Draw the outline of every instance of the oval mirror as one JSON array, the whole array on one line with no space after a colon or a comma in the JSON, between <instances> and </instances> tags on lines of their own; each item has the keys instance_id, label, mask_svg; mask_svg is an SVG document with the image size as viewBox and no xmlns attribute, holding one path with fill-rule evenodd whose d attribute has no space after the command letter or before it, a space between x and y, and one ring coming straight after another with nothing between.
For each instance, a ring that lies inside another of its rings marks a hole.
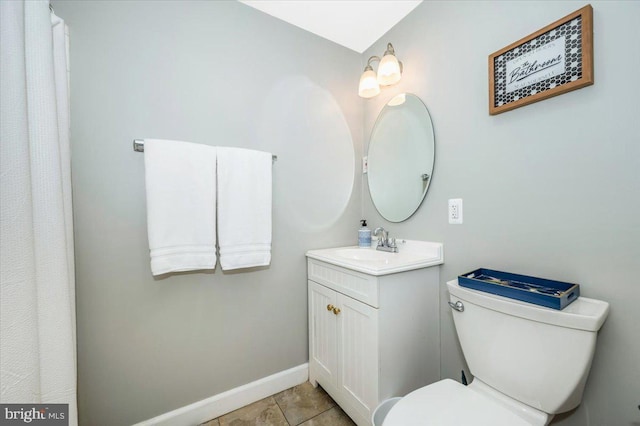
<instances>
[{"instance_id":1,"label":"oval mirror","mask_svg":"<svg viewBox=\"0 0 640 426\"><path fill-rule=\"evenodd\" d=\"M402 93L394 97L384 106L377 119L370 138L368 156L368 185L373 203L380 214L389 222L401 222L413 215L423 201L431 181L435 155L435 140L432 122L427 108L417 96L407 93Z\"/></svg>"}]
</instances>

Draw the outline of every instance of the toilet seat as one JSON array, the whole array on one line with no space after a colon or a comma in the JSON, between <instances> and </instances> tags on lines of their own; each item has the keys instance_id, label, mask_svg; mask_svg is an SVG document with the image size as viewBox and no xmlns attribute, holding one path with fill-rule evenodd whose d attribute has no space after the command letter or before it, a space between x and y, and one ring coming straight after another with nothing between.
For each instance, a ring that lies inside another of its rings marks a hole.
<instances>
[{"instance_id":1,"label":"toilet seat","mask_svg":"<svg viewBox=\"0 0 640 426\"><path fill-rule=\"evenodd\" d=\"M445 379L430 385L420 388L410 393L393 406L383 422L383 426L531 426L531 424L490 397L450 379Z\"/></svg>"}]
</instances>

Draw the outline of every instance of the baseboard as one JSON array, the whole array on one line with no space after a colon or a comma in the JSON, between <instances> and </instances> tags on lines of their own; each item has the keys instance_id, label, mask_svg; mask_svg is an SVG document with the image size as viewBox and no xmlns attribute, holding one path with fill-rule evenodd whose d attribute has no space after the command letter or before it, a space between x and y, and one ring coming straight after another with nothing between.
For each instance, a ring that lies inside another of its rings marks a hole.
<instances>
[{"instance_id":1,"label":"baseboard","mask_svg":"<svg viewBox=\"0 0 640 426\"><path fill-rule=\"evenodd\" d=\"M193 426L215 418L262 399L302 383L308 380L308 362L299 366L286 370L213 396L139 423L133 426Z\"/></svg>"}]
</instances>

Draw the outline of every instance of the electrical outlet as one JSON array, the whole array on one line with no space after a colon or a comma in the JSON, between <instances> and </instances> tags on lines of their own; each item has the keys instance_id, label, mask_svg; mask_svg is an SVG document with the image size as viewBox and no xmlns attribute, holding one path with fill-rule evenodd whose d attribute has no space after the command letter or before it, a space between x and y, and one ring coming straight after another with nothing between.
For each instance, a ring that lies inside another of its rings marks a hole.
<instances>
[{"instance_id":1,"label":"electrical outlet","mask_svg":"<svg viewBox=\"0 0 640 426\"><path fill-rule=\"evenodd\" d=\"M363 158L362 156L362 172L363 174L367 174L368 172L368 156L364 156Z\"/></svg>"},{"instance_id":2,"label":"electrical outlet","mask_svg":"<svg viewBox=\"0 0 640 426\"><path fill-rule=\"evenodd\" d=\"M448 199L448 214L449 224L463 224L463 199Z\"/></svg>"}]
</instances>

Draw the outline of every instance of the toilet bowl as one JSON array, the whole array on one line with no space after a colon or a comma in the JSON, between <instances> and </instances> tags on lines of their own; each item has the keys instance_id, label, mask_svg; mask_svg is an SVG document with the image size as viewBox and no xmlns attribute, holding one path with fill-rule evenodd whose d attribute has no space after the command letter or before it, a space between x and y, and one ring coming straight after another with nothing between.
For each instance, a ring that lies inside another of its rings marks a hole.
<instances>
[{"instance_id":1,"label":"toilet bowl","mask_svg":"<svg viewBox=\"0 0 640 426\"><path fill-rule=\"evenodd\" d=\"M462 310L452 310L455 326L465 358L475 378L468 387L450 379L445 379L411 392L395 404L384 419L383 426L462 426L466 425L481 426L543 426L548 424L555 414L568 411L578 406L581 401L594 352L597 333L607 317L609 305L602 301L581 297L561 311L530 304L462 287L455 280L447 283L452 304L462 306Z\"/></svg>"}]
</instances>

